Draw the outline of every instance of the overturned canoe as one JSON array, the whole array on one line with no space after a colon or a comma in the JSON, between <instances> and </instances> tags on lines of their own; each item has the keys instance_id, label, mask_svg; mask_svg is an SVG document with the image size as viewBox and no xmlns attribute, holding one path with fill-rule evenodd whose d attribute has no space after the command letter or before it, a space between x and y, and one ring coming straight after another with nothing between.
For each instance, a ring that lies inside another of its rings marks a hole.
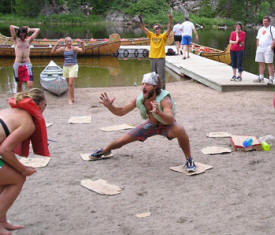
<instances>
[{"instance_id":1,"label":"overturned canoe","mask_svg":"<svg viewBox=\"0 0 275 235\"><path fill-rule=\"evenodd\" d=\"M40 83L43 88L56 95L59 96L66 92L68 89L67 81L66 80L63 76L63 72L62 68L57 65L54 61L50 61L50 62L40 74Z\"/></svg>"},{"instance_id":2,"label":"overturned canoe","mask_svg":"<svg viewBox=\"0 0 275 235\"><path fill-rule=\"evenodd\" d=\"M226 48L224 51L217 49L200 45L195 43L192 43L192 52L195 54L217 61L227 64L231 64L230 51L230 43Z\"/></svg>"}]
</instances>

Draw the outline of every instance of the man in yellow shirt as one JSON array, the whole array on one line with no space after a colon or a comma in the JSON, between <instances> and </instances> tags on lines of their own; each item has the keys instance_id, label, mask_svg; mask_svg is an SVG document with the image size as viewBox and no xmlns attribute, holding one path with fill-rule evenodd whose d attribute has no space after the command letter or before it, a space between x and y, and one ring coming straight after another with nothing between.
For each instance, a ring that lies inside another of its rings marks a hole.
<instances>
[{"instance_id":1,"label":"man in yellow shirt","mask_svg":"<svg viewBox=\"0 0 275 235\"><path fill-rule=\"evenodd\" d=\"M162 85L161 84L162 89L165 89L165 44L172 29L172 16L173 15L169 14L169 22L167 31L163 33L161 33L161 27L158 23L153 26L154 32L149 31L145 26L142 18L140 14L139 16L141 27L141 28L149 39L150 41L150 49L149 56L151 68L151 72L156 72L160 77Z\"/></svg>"}]
</instances>

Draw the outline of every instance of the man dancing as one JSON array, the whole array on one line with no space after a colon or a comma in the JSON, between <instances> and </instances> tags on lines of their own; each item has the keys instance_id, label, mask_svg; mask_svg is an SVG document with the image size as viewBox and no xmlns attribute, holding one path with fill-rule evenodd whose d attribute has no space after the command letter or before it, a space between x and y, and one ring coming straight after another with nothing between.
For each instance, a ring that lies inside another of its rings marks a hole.
<instances>
[{"instance_id":1,"label":"man dancing","mask_svg":"<svg viewBox=\"0 0 275 235\"><path fill-rule=\"evenodd\" d=\"M15 52L15 61L13 66L14 74L15 79L17 83L17 92L21 92L22 90L22 84L26 82L29 90L33 87L33 78L32 65L30 59L30 45L33 40L37 37L41 29L37 28L30 28L27 26L18 27L13 25L10 25L10 32L11 36L15 42L14 46ZM27 34L29 33L32 32L31 36L27 38Z\"/></svg>"},{"instance_id":2,"label":"man dancing","mask_svg":"<svg viewBox=\"0 0 275 235\"><path fill-rule=\"evenodd\" d=\"M92 159L99 159L105 155L110 154L111 150L119 148L134 141L144 141L149 137L156 135L162 135L166 137L170 140L174 138L177 138L179 145L185 154L186 160L185 166L187 171L191 172L196 170L196 166L192 160L188 135L186 133L184 127L177 124L175 118L175 105L168 91L161 89L161 83L158 74L153 72L144 74L142 82L142 93L137 97L131 100L129 104L127 104L122 107L117 107L113 105L115 98L109 98L107 93L102 93L100 97L100 102L114 114L118 116L122 116L125 115L137 107L140 111L142 118L147 120L145 122L130 131L126 134L110 143L109 145L92 153L90 157Z\"/></svg>"}]
</instances>

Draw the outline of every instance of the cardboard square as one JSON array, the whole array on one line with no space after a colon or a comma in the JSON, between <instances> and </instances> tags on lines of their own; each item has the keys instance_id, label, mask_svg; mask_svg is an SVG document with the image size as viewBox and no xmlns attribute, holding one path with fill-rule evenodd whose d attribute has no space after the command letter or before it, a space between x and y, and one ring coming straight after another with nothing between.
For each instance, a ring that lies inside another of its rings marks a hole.
<instances>
[{"instance_id":1,"label":"cardboard square","mask_svg":"<svg viewBox=\"0 0 275 235\"><path fill-rule=\"evenodd\" d=\"M92 161L101 160L105 160L113 157L114 155L111 153L107 155L104 155L99 158L90 158L90 155L92 154L88 153L82 153L84 154L80 154L81 158L86 161Z\"/></svg>"},{"instance_id":2,"label":"cardboard square","mask_svg":"<svg viewBox=\"0 0 275 235\"><path fill-rule=\"evenodd\" d=\"M48 164L51 158L49 157L36 157L32 158L30 157L28 158L20 157L19 160L23 165L30 167L39 168L46 167Z\"/></svg>"},{"instance_id":3,"label":"cardboard square","mask_svg":"<svg viewBox=\"0 0 275 235\"><path fill-rule=\"evenodd\" d=\"M217 146L208 146L202 149L201 150L202 153L207 155L210 154L210 155L217 154L229 153L232 152L232 149L227 147Z\"/></svg>"},{"instance_id":4,"label":"cardboard square","mask_svg":"<svg viewBox=\"0 0 275 235\"><path fill-rule=\"evenodd\" d=\"M245 151L258 150L258 151L262 150L261 143L255 136L241 136L233 135L230 137L230 141L234 151ZM247 138L252 138L253 141L251 146L247 147L245 147L244 148L243 143Z\"/></svg>"},{"instance_id":5,"label":"cardboard square","mask_svg":"<svg viewBox=\"0 0 275 235\"><path fill-rule=\"evenodd\" d=\"M105 127L101 127L100 130L104 131L108 132L106 131L110 131L125 130L134 128L134 126L126 124L119 124L121 125L116 125Z\"/></svg>"},{"instance_id":6,"label":"cardboard square","mask_svg":"<svg viewBox=\"0 0 275 235\"><path fill-rule=\"evenodd\" d=\"M120 194L120 193L123 189L120 187L116 185L110 184L106 181L102 179L94 180L88 179L84 179L82 180L81 181L81 185L86 188L95 192L102 195L113 195Z\"/></svg>"},{"instance_id":7,"label":"cardboard square","mask_svg":"<svg viewBox=\"0 0 275 235\"><path fill-rule=\"evenodd\" d=\"M189 176L194 175L200 174L205 172L205 171L213 168L213 166L204 164L199 162L195 162L195 163L197 167L196 171L194 172L187 172L184 166L185 165L174 166L176 167L170 167L170 169L177 172L184 173L184 174Z\"/></svg>"},{"instance_id":8,"label":"cardboard square","mask_svg":"<svg viewBox=\"0 0 275 235\"><path fill-rule=\"evenodd\" d=\"M232 135L230 133L226 132L211 132L207 134L207 137L214 138L224 138L229 137Z\"/></svg>"},{"instance_id":9,"label":"cardboard square","mask_svg":"<svg viewBox=\"0 0 275 235\"><path fill-rule=\"evenodd\" d=\"M91 116L73 116L69 118L68 123L73 124L86 124L91 123Z\"/></svg>"},{"instance_id":10,"label":"cardboard square","mask_svg":"<svg viewBox=\"0 0 275 235\"><path fill-rule=\"evenodd\" d=\"M143 218L147 217L151 215L151 212L146 212L142 213L139 213L135 215L137 218Z\"/></svg>"}]
</instances>

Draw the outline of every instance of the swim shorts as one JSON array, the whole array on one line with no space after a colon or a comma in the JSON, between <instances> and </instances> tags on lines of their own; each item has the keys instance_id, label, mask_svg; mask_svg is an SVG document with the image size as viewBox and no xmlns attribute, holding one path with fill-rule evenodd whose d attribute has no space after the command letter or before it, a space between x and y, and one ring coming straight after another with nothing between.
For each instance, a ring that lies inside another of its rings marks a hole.
<instances>
[{"instance_id":1,"label":"swim shorts","mask_svg":"<svg viewBox=\"0 0 275 235\"><path fill-rule=\"evenodd\" d=\"M32 64L30 63L14 63L13 66L14 77L17 83L18 82L24 82L33 81L33 75Z\"/></svg>"},{"instance_id":2,"label":"swim shorts","mask_svg":"<svg viewBox=\"0 0 275 235\"><path fill-rule=\"evenodd\" d=\"M178 41L181 42L182 38L182 36L180 35L174 35L174 41Z\"/></svg>"},{"instance_id":3,"label":"swim shorts","mask_svg":"<svg viewBox=\"0 0 275 235\"><path fill-rule=\"evenodd\" d=\"M266 63L273 63L274 55L273 49L272 49L271 46L264 48L260 48L258 47L256 51L255 62Z\"/></svg>"},{"instance_id":4,"label":"swim shorts","mask_svg":"<svg viewBox=\"0 0 275 235\"><path fill-rule=\"evenodd\" d=\"M144 141L149 137L156 135L161 135L166 137L170 140L174 138L172 138L168 137L168 132L171 127L171 125L166 125L160 124L156 125L151 123L150 122L148 119L147 121L138 126L127 133L133 137L135 137L140 141Z\"/></svg>"},{"instance_id":5,"label":"swim shorts","mask_svg":"<svg viewBox=\"0 0 275 235\"><path fill-rule=\"evenodd\" d=\"M63 77L66 78L77 78L78 76L78 66L79 68L78 64L74 64L76 65L67 66L63 66Z\"/></svg>"},{"instance_id":6,"label":"swim shorts","mask_svg":"<svg viewBox=\"0 0 275 235\"><path fill-rule=\"evenodd\" d=\"M191 43L191 36L186 35L182 36L181 46L182 45L190 45Z\"/></svg>"}]
</instances>

